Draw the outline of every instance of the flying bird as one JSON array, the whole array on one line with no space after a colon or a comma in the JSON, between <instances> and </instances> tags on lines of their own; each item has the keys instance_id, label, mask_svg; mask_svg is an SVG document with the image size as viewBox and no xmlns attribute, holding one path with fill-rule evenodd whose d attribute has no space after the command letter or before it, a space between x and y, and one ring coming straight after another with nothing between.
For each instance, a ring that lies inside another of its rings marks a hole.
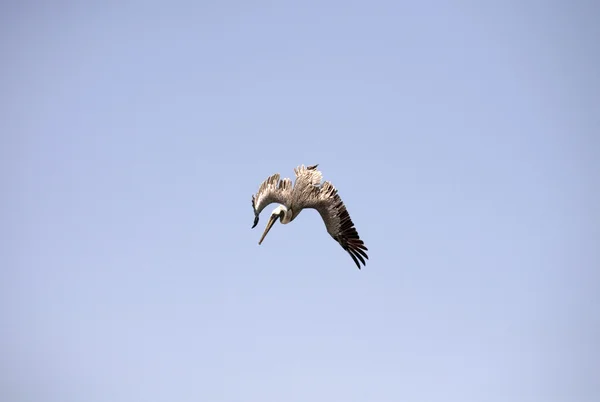
<instances>
[{"instance_id":1,"label":"flying bird","mask_svg":"<svg viewBox=\"0 0 600 402\"><path fill-rule=\"evenodd\" d=\"M324 222L328 232L352 258L360 270L361 268L359 261L365 266L368 249L360 238L347 210L336 189L328 180L321 184L322 174L317 168L318 165L308 166L301 165L294 169L296 180L293 186L289 178L280 179L280 175L277 173L267 178L260 186L257 193L252 196L252 204L255 215L253 229L258 224L261 211L270 204L275 203L281 204L274 209L259 241L259 246L277 219L283 224L287 224L294 220L303 209L312 208L318 211Z\"/></svg>"}]
</instances>

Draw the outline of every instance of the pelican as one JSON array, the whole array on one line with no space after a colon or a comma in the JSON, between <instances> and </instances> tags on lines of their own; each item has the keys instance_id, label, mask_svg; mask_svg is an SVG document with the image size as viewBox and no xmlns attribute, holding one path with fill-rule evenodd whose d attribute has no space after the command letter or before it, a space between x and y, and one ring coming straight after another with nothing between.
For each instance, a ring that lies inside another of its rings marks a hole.
<instances>
[{"instance_id":1,"label":"pelican","mask_svg":"<svg viewBox=\"0 0 600 402\"><path fill-rule=\"evenodd\" d=\"M321 186L322 174L317 168L318 164L306 167L302 165L294 169L296 180L294 186L289 178L280 179L279 173L270 176L260 185L257 193L252 196L252 204L255 216L253 228L258 224L261 211L267 206L273 203L281 204L274 209L267 224L258 244L261 244L277 219L283 224L287 224L293 221L303 209L311 208L317 210L324 222L328 232L352 258L360 270L361 268L359 261L366 266L365 259L369 259L366 253L367 249L357 232L346 208L339 195L337 189L327 180Z\"/></svg>"}]
</instances>

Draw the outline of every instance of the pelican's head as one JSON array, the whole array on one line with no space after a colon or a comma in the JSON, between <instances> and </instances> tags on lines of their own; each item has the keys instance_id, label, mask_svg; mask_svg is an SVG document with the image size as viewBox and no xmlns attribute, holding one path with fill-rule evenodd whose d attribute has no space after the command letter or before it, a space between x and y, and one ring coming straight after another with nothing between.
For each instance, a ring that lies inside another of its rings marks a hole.
<instances>
[{"instance_id":1,"label":"pelican's head","mask_svg":"<svg viewBox=\"0 0 600 402\"><path fill-rule=\"evenodd\" d=\"M259 246L261 244L269 231L278 218L279 218L282 222L286 214L287 210L286 206L280 205L274 209L271 215L259 242Z\"/></svg>"}]
</instances>

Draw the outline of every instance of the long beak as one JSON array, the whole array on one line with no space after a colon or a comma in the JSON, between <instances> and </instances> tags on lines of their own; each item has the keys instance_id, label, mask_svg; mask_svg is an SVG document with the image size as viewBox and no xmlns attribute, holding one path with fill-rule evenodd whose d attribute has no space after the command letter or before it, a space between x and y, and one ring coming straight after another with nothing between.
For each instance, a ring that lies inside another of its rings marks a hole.
<instances>
[{"instance_id":1,"label":"long beak","mask_svg":"<svg viewBox=\"0 0 600 402\"><path fill-rule=\"evenodd\" d=\"M265 230L261 237L259 243L258 242L259 246L263 241L269 231L278 218L278 215L271 215L271 216L265 228Z\"/></svg>"}]
</instances>

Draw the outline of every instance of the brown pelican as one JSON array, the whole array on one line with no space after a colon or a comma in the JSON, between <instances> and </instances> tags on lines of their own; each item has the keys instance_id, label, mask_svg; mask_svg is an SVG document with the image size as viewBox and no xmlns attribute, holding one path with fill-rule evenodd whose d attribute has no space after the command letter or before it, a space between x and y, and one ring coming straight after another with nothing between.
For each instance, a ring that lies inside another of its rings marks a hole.
<instances>
[{"instance_id":1,"label":"brown pelican","mask_svg":"<svg viewBox=\"0 0 600 402\"><path fill-rule=\"evenodd\" d=\"M358 234L344 204L338 194L337 190L330 182L326 181L321 185L322 173L316 169L318 165L308 166L301 165L294 169L296 176L294 187L289 177L281 180L278 173L267 178L260 186L257 193L251 197L255 216L253 228L258 224L260 212L268 205L272 203L282 204L274 209L259 242L259 246L271 228L279 217L281 224L287 224L294 220L303 209L310 208L316 209L322 217L328 232L350 255L360 270L359 260L366 266L365 259L369 259L365 251L368 251Z\"/></svg>"}]
</instances>

